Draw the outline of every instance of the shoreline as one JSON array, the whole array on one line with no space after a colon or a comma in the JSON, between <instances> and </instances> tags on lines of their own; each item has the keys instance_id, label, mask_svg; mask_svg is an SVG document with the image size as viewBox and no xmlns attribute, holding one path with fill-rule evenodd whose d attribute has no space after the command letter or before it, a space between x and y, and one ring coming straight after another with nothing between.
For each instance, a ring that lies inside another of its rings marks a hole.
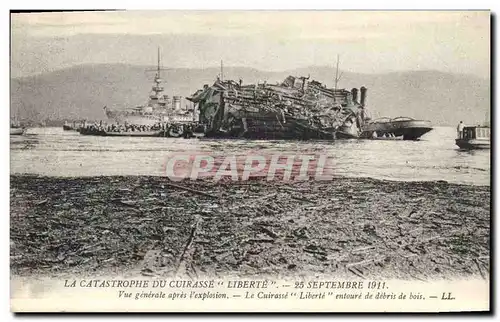
<instances>
[{"instance_id":1,"label":"shoreline","mask_svg":"<svg viewBox=\"0 0 500 322\"><path fill-rule=\"evenodd\" d=\"M395 181L366 178L339 177L331 181L270 182L261 180L239 182L202 180L173 182L164 177L138 176L52 177L33 175L11 175L10 205L11 209L11 274L15 276L64 276L134 273L144 276L169 277L175 276L214 277L267 275L277 277L323 275L343 276L349 278L370 278L427 279L480 276L489 278L490 186L480 186L433 181Z\"/></svg>"},{"instance_id":2,"label":"shoreline","mask_svg":"<svg viewBox=\"0 0 500 322\"><path fill-rule=\"evenodd\" d=\"M492 179L488 184L480 184L457 182L453 182L441 179L433 180L408 180L393 178L395 179L383 178L379 178L368 176L366 176L333 175L331 179L323 181L348 180L370 181L371 180L390 183L427 183L431 184L436 183L443 183L451 185L465 186L485 188L491 188ZM58 176L45 174L29 173L10 173L9 176L12 182L12 177L48 178L70 180L100 178L134 178L138 177L162 179L174 182L168 178L165 174L151 175L138 174L118 175L112 175L104 174L100 175ZM181 182L206 182L213 181L212 177L205 178L201 177L194 180L188 178L184 179L181 179ZM291 180L286 183L292 185L306 181L310 181L314 179L310 179L308 180ZM266 181L263 179L259 179L259 177L251 177L249 181ZM244 180L239 180L232 183L236 184L245 184ZM218 182L223 183L233 182L230 180L222 179Z\"/></svg>"}]
</instances>

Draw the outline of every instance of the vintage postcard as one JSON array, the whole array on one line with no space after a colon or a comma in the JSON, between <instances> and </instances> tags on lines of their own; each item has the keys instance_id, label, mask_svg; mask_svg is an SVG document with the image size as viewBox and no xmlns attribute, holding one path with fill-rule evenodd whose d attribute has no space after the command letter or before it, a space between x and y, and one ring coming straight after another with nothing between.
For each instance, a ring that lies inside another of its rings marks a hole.
<instances>
[{"instance_id":1,"label":"vintage postcard","mask_svg":"<svg viewBox=\"0 0 500 322\"><path fill-rule=\"evenodd\" d=\"M490 310L491 199L490 124L490 11L138 11L11 12L10 145L10 261L11 311L18 312L463 312Z\"/></svg>"}]
</instances>

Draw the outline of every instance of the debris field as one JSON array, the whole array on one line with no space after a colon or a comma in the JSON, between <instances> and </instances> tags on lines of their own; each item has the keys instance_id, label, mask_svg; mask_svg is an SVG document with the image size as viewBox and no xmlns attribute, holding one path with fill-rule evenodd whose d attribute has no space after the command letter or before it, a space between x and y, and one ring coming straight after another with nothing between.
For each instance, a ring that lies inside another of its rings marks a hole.
<instances>
[{"instance_id":1,"label":"debris field","mask_svg":"<svg viewBox=\"0 0 500 322\"><path fill-rule=\"evenodd\" d=\"M163 277L188 276L192 278L269 276L276 278L294 277L331 276L358 279L385 279L390 278L422 280L473 276L488 279L490 266L490 187L451 184L443 181L429 182L399 182L360 178L339 178L329 181L272 182L261 179L240 182L204 180L173 182L166 178L141 176L62 178L12 174L10 196L10 262L12 275L74 276L126 274Z\"/></svg>"}]
</instances>

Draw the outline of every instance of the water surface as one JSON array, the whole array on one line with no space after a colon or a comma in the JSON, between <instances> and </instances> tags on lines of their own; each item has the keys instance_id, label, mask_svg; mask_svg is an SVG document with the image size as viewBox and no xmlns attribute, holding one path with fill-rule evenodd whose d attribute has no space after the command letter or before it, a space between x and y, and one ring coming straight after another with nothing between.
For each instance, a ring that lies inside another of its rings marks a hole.
<instances>
[{"instance_id":1,"label":"water surface","mask_svg":"<svg viewBox=\"0 0 500 322\"><path fill-rule=\"evenodd\" d=\"M382 179L408 181L423 180L445 180L449 182L479 185L490 185L490 150L462 151L454 143L456 131L450 127L437 127L417 141L345 140L331 141L282 141L183 139L161 138L139 138L84 136L72 131L64 131L60 128L30 128L25 136L11 136L10 141L11 174L35 174L53 176L139 175L164 175L164 166L167 156L179 152L203 152L222 154L244 154L250 151L254 153L324 153L333 159L333 174L351 177L369 177Z\"/></svg>"}]
</instances>

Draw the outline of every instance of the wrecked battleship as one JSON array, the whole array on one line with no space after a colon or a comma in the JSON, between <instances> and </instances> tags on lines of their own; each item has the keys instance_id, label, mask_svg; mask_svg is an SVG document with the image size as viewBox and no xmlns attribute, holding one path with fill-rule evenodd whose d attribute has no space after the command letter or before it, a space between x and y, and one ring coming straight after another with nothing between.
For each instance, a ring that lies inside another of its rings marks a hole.
<instances>
[{"instance_id":1,"label":"wrecked battleship","mask_svg":"<svg viewBox=\"0 0 500 322\"><path fill-rule=\"evenodd\" d=\"M310 76L306 77L300 77L288 76L283 82L275 84L262 83L243 85L242 81L224 80L218 78L212 86L206 85L190 96L186 98L195 104L195 108L199 110L199 122L205 125L205 137L212 138L283 139L323 139L328 140L344 138L358 138L365 122L369 121L365 109L367 89L363 87L349 91L345 89L331 89L316 80L310 80Z\"/></svg>"}]
</instances>

